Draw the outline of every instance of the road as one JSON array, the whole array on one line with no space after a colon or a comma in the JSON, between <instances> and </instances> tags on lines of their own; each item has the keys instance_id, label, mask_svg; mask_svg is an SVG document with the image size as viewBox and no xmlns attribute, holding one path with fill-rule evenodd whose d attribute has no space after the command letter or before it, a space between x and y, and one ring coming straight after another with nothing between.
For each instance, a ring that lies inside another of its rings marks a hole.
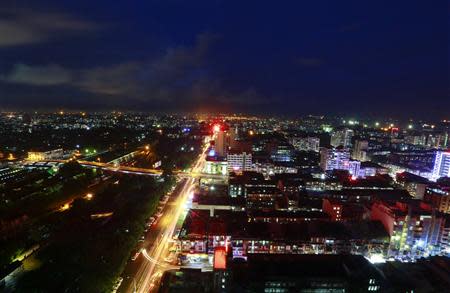
<instances>
[{"instance_id":1,"label":"road","mask_svg":"<svg viewBox=\"0 0 450 293\"><path fill-rule=\"evenodd\" d=\"M173 244L173 236L176 229L180 228L180 217L185 216L185 209L189 194L194 190L196 179L193 177L182 179L163 210L163 214L155 225L149 231L144 242L141 255L134 261L130 261L123 274L124 280L121 286L119 287L118 292L153 292L157 291L160 280L165 270L172 269L177 267L165 261L169 255L169 249L171 244ZM199 173L203 168L206 156L207 145L194 165L192 169L192 173Z\"/></svg>"}]
</instances>

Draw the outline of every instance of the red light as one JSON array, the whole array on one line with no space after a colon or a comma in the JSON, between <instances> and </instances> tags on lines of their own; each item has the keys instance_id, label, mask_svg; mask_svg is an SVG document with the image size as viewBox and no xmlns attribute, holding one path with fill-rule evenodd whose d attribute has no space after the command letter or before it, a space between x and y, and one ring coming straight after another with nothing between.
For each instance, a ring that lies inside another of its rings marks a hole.
<instances>
[{"instance_id":1,"label":"red light","mask_svg":"<svg viewBox=\"0 0 450 293\"><path fill-rule=\"evenodd\" d=\"M219 124L215 124L213 127L213 131L217 133L218 132L222 129L221 128Z\"/></svg>"}]
</instances>

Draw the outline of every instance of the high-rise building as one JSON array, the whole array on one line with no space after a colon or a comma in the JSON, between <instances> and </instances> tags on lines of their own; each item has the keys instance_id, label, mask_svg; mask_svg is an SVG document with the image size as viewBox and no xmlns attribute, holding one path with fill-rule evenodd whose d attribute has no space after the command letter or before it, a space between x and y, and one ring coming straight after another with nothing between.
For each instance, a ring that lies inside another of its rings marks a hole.
<instances>
[{"instance_id":1,"label":"high-rise building","mask_svg":"<svg viewBox=\"0 0 450 293\"><path fill-rule=\"evenodd\" d=\"M405 136L405 142L409 144L416 145L425 146L426 144L426 136L422 134L412 134L414 135L409 135Z\"/></svg>"},{"instance_id":2,"label":"high-rise building","mask_svg":"<svg viewBox=\"0 0 450 293\"><path fill-rule=\"evenodd\" d=\"M227 134L225 131L221 130L219 132L218 130L215 140L215 152L217 156L221 156L222 157L226 156L228 148L228 139Z\"/></svg>"},{"instance_id":3,"label":"high-rise building","mask_svg":"<svg viewBox=\"0 0 450 293\"><path fill-rule=\"evenodd\" d=\"M345 148L347 148L351 147L351 140L353 136L354 133L352 129L345 128L340 130L336 130L331 136L331 140L330 144L335 147L342 146Z\"/></svg>"},{"instance_id":4,"label":"high-rise building","mask_svg":"<svg viewBox=\"0 0 450 293\"><path fill-rule=\"evenodd\" d=\"M448 133L436 133L432 134L429 134L427 137L427 146L431 148L441 148L445 149L447 147L448 143Z\"/></svg>"},{"instance_id":5,"label":"high-rise building","mask_svg":"<svg viewBox=\"0 0 450 293\"><path fill-rule=\"evenodd\" d=\"M441 227L446 219L441 214L435 213L426 205L419 204L413 201L389 201L377 201L372 204L371 211L371 219L381 221L390 237L390 256L403 256L409 254L415 257L430 254L434 254L440 252L440 242L442 231Z\"/></svg>"},{"instance_id":6,"label":"high-rise building","mask_svg":"<svg viewBox=\"0 0 450 293\"><path fill-rule=\"evenodd\" d=\"M356 160L350 160L348 163L348 168L345 170L348 170L350 174L354 178L359 177L360 175L361 162Z\"/></svg>"},{"instance_id":7,"label":"high-rise building","mask_svg":"<svg viewBox=\"0 0 450 293\"><path fill-rule=\"evenodd\" d=\"M353 147L352 158L356 160L362 161L366 161L367 159L368 140L356 140L354 145Z\"/></svg>"},{"instance_id":8,"label":"high-rise building","mask_svg":"<svg viewBox=\"0 0 450 293\"><path fill-rule=\"evenodd\" d=\"M320 148L320 167L325 171L337 169L344 170L349 170L350 154L348 150L344 148L340 147L341 148Z\"/></svg>"},{"instance_id":9,"label":"high-rise building","mask_svg":"<svg viewBox=\"0 0 450 293\"><path fill-rule=\"evenodd\" d=\"M441 177L450 177L450 151L437 151L436 154L433 170L432 175L432 179L435 180L440 178Z\"/></svg>"},{"instance_id":10,"label":"high-rise building","mask_svg":"<svg viewBox=\"0 0 450 293\"><path fill-rule=\"evenodd\" d=\"M242 153L229 152L227 155L228 171L229 172L242 173L240 172L247 171L251 171L252 169L252 157L251 153L242 152Z\"/></svg>"}]
</instances>

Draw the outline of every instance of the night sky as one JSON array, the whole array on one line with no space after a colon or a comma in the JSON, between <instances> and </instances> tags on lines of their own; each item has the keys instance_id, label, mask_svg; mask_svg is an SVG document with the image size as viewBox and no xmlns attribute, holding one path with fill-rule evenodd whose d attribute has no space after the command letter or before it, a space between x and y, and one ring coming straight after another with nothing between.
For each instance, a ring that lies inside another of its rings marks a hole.
<instances>
[{"instance_id":1,"label":"night sky","mask_svg":"<svg viewBox=\"0 0 450 293\"><path fill-rule=\"evenodd\" d=\"M442 0L428 1L420 0L296 1L146 0L84 0L24 1L0 0L0 109L60 109L107 110L111 109L157 111L209 111L296 115L307 114L347 114L357 117L385 115L406 118L450 118L449 75L449 4Z\"/></svg>"}]
</instances>

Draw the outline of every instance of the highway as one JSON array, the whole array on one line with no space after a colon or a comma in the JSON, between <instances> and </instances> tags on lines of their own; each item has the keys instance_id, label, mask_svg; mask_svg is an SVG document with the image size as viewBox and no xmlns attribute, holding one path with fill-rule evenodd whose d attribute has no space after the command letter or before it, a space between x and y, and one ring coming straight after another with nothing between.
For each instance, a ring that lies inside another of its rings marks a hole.
<instances>
[{"instance_id":1,"label":"highway","mask_svg":"<svg viewBox=\"0 0 450 293\"><path fill-rule=\"evenodd\" d=\"M144 241L142 251L138 258L134 261L130 261L124 271L123 276L124 280L122 284L118 289L118 292L156 292L162 276L165 270L177 268L178 267L166 261L170 255L169 248L174 244L173 237L175 231L180 228L180 218L185 216L185 209L189 194L193 191L196 181L194 177L182 179L172 194L163 211L163 215L159 219L150 229ZM207 146L205 146L200 156L193 166L192 173L200 173L204 165L206 154ZM175 260L173 254L171 259Z\"/></svg>"}]
</instances>

